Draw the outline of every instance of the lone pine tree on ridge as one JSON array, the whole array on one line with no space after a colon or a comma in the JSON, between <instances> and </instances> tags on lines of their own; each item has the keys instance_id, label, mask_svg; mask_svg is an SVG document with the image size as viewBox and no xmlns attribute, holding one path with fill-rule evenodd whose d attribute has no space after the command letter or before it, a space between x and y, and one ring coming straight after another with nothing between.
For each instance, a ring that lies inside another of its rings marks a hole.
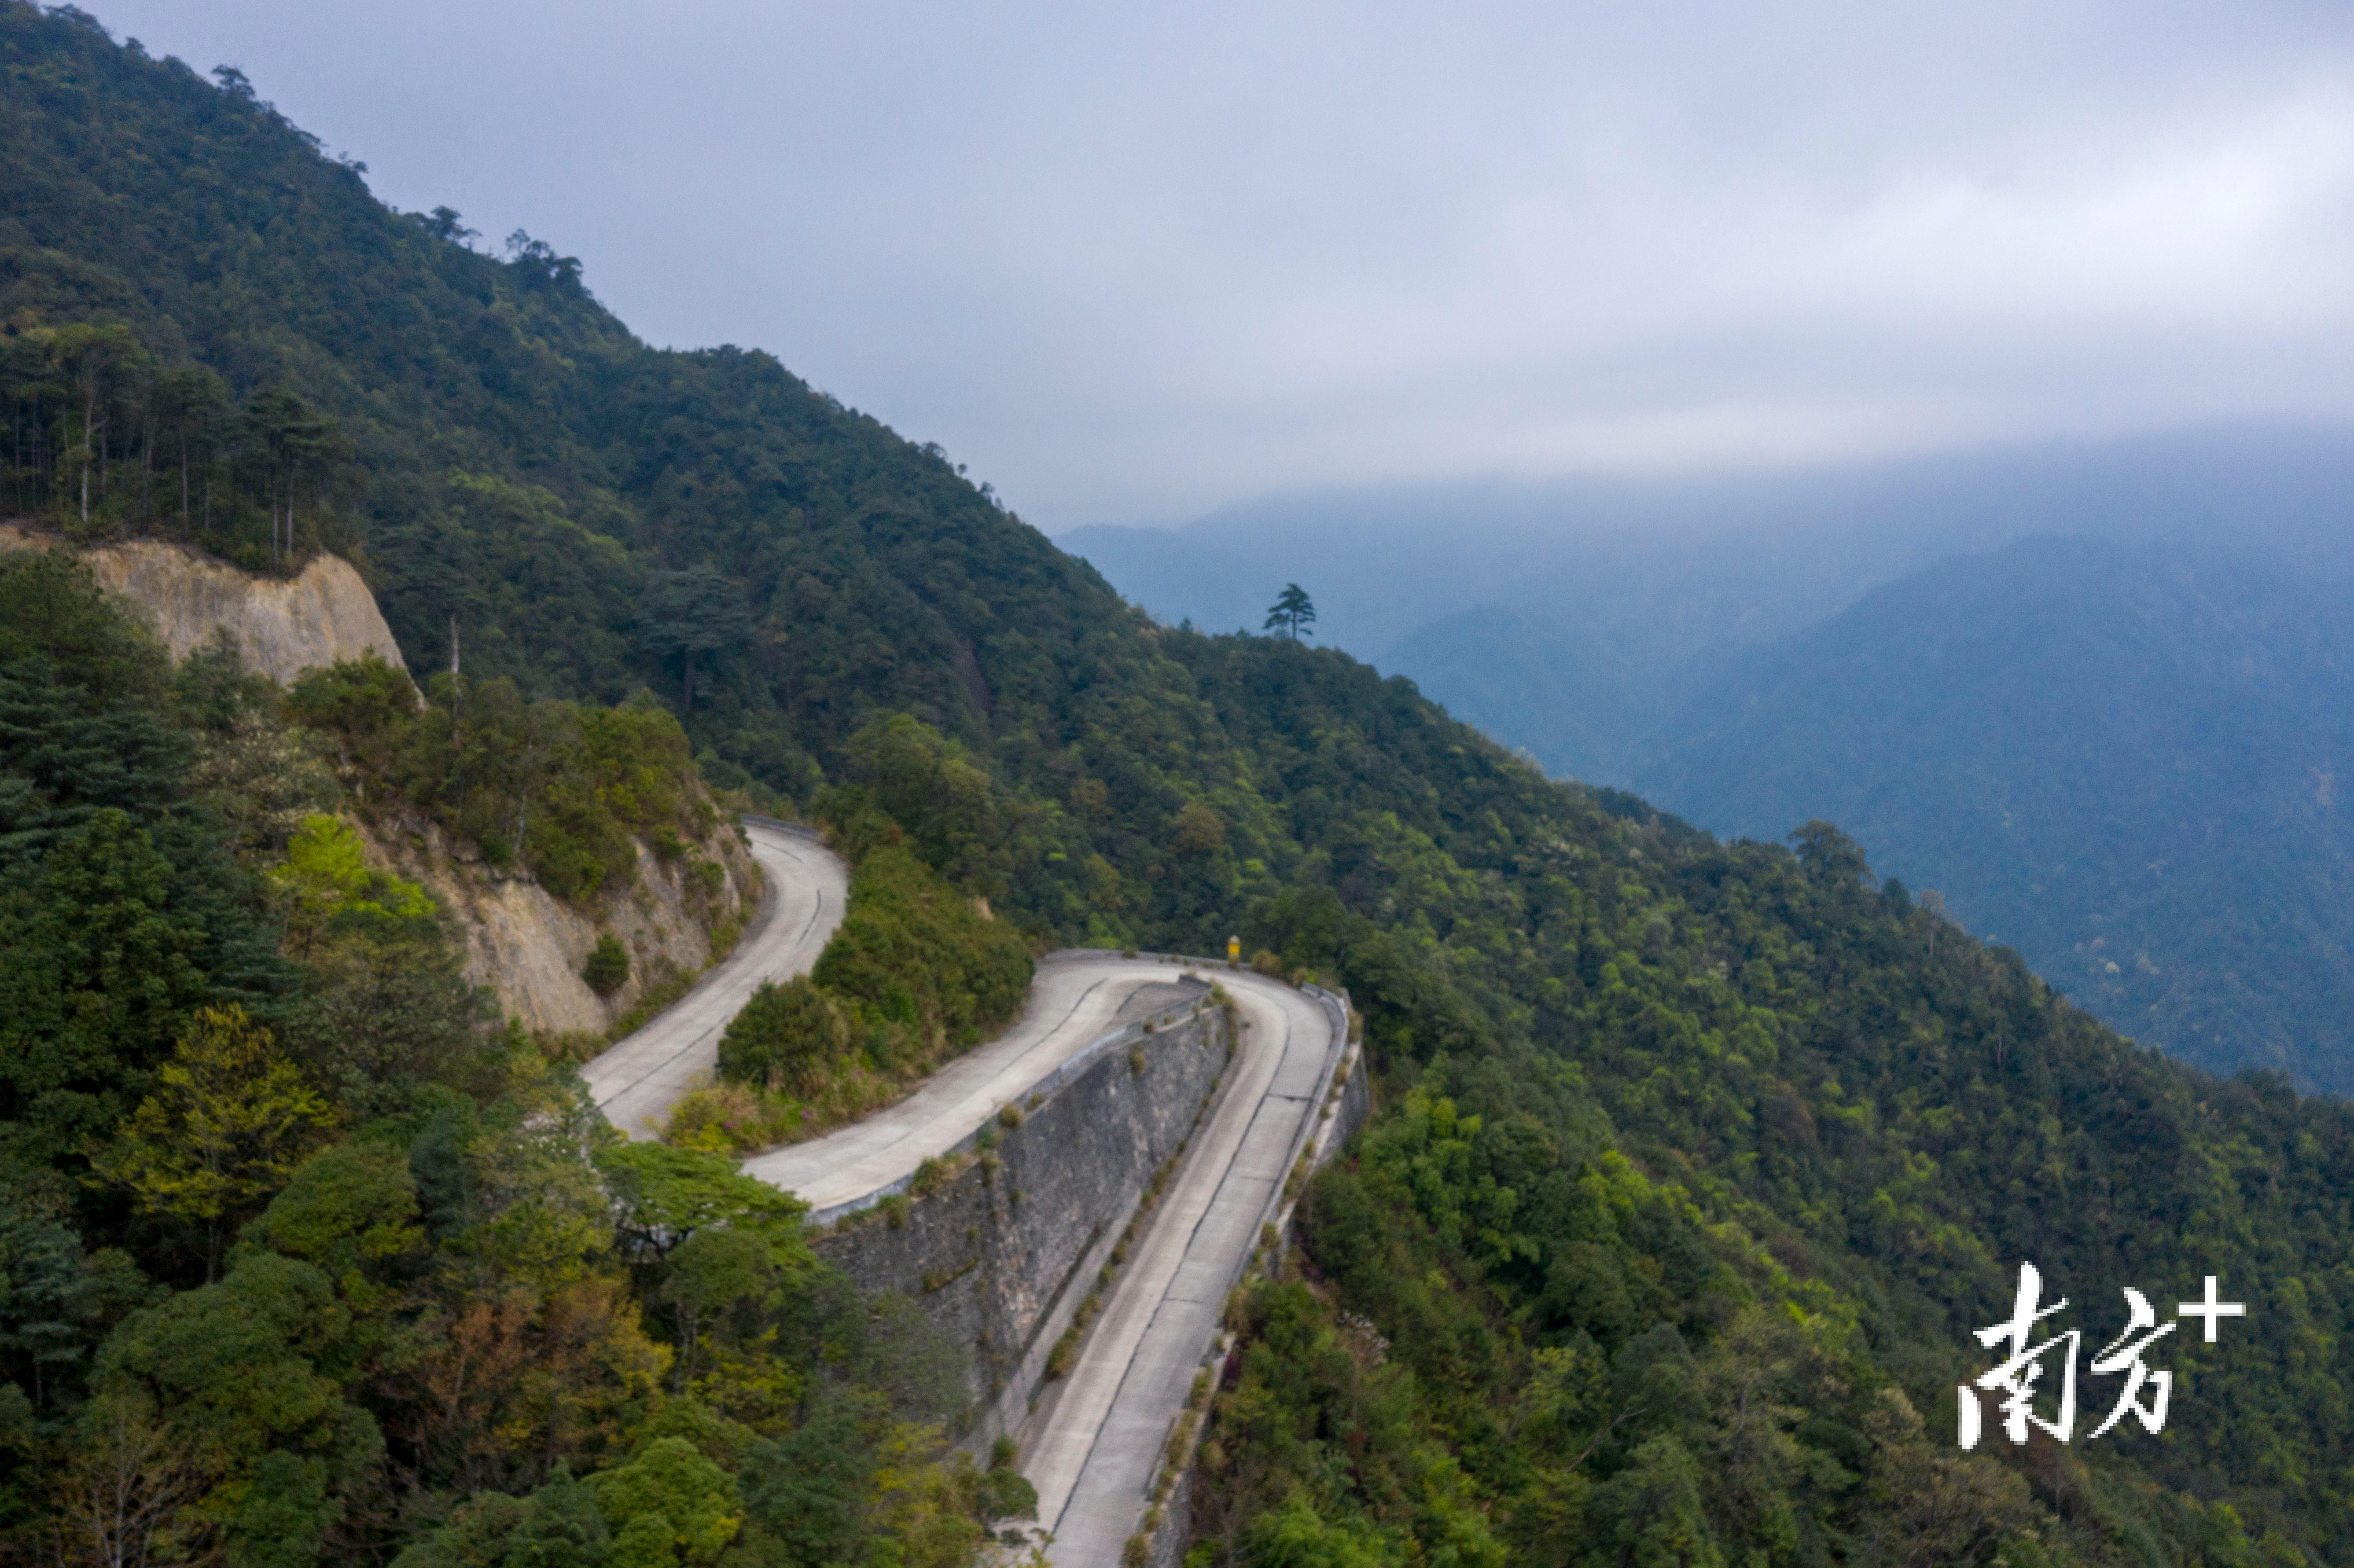
<instances>
[{"instance_id":1,"label":"lone pine tree on ridge","mask_svg":"<svg viewBox=\"0 0 2354 1568\"><path fill-rule=\"evenodd\" d=\"M1269 609L1262 630L1277 630L1297 641L1317 618L1310 598L1298 583L1288 583L1277 600Z\"/></svg>"}]
</instances>

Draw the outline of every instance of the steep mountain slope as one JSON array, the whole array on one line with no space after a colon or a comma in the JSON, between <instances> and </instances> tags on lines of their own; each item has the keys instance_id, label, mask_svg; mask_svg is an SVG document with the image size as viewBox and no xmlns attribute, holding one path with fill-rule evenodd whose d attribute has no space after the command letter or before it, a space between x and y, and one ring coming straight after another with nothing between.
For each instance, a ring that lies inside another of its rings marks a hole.
<instances>
[{"instance_id":1,"label":"steep mountain slope","mask_svg":"<svg viewBox=\"0 0 2354 1568\"><path fill-rule=\"evenodd\" d=\"M1233 933L1352 990L1387 1104L1352 1160L1316 1186L1303 1266L1235 1304L1246 1338L1212 1404L1201 1504L1209 1553L1224 1563L1873 1561L1932 1539L1942 1562L2352 1561L2354 1112L2264 1083L2223 1084L2125 1044L1990 949L1872 880L1850 842L1819 827L1791 850L1712 841L1628 798L1551 783L1394 680L1329 650L1158 628L924 450L809 391L762 355L648 351L587 298L566 259L524 245L501 263L393 213L249 95L117 48L86 20L0 3L0 205L12 406L42 438L9 474L29 512L90 531L189 531L248 556L333 535L364 551L412 668L446 668L453 615L468 665L540 691L658 694L679 708L716 776L871 810L895 849L1046 938L1198 950ZM201 1225L163 1194L183 1079L279 1086L345 1041L320 1025L266 887L180 806L171 675L26 591L0 602L2 934L31 954L0 1010L0 1152L8 1159L0 1521L26 1541L62 1519L93 1556L116 1539L85 1517L92 1478L137 1477L147 1537L243 1561L963 1563L1020 1495L1009 1478L937 1457L938 1368L898 1306L848 1299L812 1268L790 1207L683 1149L603 1144L568 1073L467 1016L402 1043L401 1073L343 1077L308 1146L268 1150ZM2170 1304L2218 1273L2251 1312L2216 1346L2176 1336L2177 1425L2075 1447L1948 1449L1955 1389L2030 1256L2105 1340L2128 1284ZM219 376L221 427L190 441L217 505L182 520L164 393L183 369ZM273 490L270 440L316 429L276 392L331 414L345 455ZM113 327L138 334L105 421L64 394ZM122 932L167 948L164 990L100 960ZM302 1048L285 1054L202 1014L239 997ZM429 942L355 906L352 939Z\"/></svg>"},{"instance_id":2,"label":"steep mountain slope","mask_svg":"<svg viewBox=\"0 0 2354 1568\"><path fill-rule=\"evenodd\" d=\"M1697 821L1724 832L1772 839L1813 816L1840 821L1887 872L1944 894L1956 918L2016 946L2033 967L2120 1030L2221 1071L2266 1065L2340 1093L2354 1087L2354 835L2335 782L2354 758L2354 639L2344 616L2348 582L2247 564L2165 557L2088 541L2040 539L1946 563L1878 592L1818 628L1762 653L1668 723L1663 755L1638 772L1639 787Z\"/></svg>"},{"instance_id":3,"label":"steep mountain slope","mask_svg":"<svg viewBox=\"0 0 2354 1568\"><path fill-rule=\"evenodd\" d=\"M1226 625L1272 574L1316 584L1338 636L1554 775L1637 789L1712 830L1775 839L1816 816L1840 821L1888 871L1942 894L1968 927L2015 941L2041 973L2120 1029L2218 1071L2272 1066L2333 1091L2354 1086L2344 1028L2354 909L2337 802L2344 649L2334 620L2354 571L2339 517L2354 443L2331 430L2234 429L2086 447L1900 464L1855 475L1564 488L1270 503L1163 535L1096 528L1067 536L1159 613ZM1254 537L1270 553L1254 574L1231 555ZM1449 611L1380 648L1390 630L1432 609Z\"/></svg>"},{"instance_id":4,"label":"steep mountain slope","mask_svg":"<svg viewBox=\"0 0 2354 1568\"><path fill-rule=\"evenodd\" d=\"M294 524L363 552L388 620L414 667L446 668L454 627L471 672L614 701L642 683L681 694L701 739L720 756L790 788L813 780L807 746L833 743L877 706L915 712L954 734L980 735L995 695L973 662L978 649L1011 669L1119 607L1101 584L960 479L949 463L806 387L766 355L726 349L683 355L648 350L585 292L577 262L522 241L504 262L466 249L455 219L398 216L238 79L217 90L175 62L156 63L116 47L95 26L13 4L1 12L0 322L8 323L0 387L20 431L55 427L50 446L20 444L8 491L29 512L70 499L80 472L48 458L80 440L79 387L114 405L88 445L116 443L94 517L100 529L162 526L251 563L266 559L256 451L239 444L260 391L289 388L335 420L346 461L305 489ZM213 506L181 516L178 456L165 408L215 388L189 438L200 482L217 469ZM126 326L135 347L56 334L80 323Z\"/></svg>"}]
</instances>

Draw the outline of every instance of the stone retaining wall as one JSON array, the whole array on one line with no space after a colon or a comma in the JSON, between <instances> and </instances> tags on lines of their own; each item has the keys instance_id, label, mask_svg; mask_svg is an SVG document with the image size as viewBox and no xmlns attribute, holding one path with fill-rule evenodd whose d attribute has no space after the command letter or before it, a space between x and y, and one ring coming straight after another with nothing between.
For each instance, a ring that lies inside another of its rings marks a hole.
<instances>
[{"instance_id":1,"label":"stone retaining wall","mask_svg":"<svg viewBox=\"0 0 2354 1568\"><path fill-rule=\"evenodd\" d=\"M1018 1127L986 1127L960 1155L965 1167L928 1196L890 1199L814 1242L819 1255L843 1268L864 1291L897 1291L921 1303L933 1321L969 1353L974 1406L961 1438L976 1449L1020 1425L1044 1377L1046 1357L1091 1288L1153 1176L1179 1152L1219 1086L1232 1054L1233 1023L1204 990L1203 998L1108 1035L1023 1107Z\"/></svg>"}]
</instances>

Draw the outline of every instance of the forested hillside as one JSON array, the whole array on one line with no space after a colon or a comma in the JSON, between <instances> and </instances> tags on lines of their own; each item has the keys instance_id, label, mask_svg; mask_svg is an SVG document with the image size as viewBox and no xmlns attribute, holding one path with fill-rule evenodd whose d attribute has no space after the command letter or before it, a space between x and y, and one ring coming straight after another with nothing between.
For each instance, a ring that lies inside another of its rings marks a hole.
<instances>
[{"instance_id":1,"label":"forested hillside","mask_svg":"<svg viewBox=\"0 0 2354 1568\"><path fill-rule=\"evenodd\" d=\"M439 911L419 887L366 867L308 710L222 657L195 655L180 667L62 550L0 556L0 1536L19 1560L94 1563L607 1562L789 1561L777 1538L810 1540L831 1560L874 1541L932 1542L897 1562L964 1562L991 1514L1021 1507L1009 1480L943 1457L939 1428L962 1397L956 1372L902 1304L865 1303L815 1265L800 1233L801 1205L710 1155L623 1142L598 1117L567 1064L547 1059L463 980ZM576 802L568 831L528 846L557 867L595 863L597 802ZM658 711L603 715L652 742L630 783L651 784L676 724ZM345 778L382 789L392 768L361 760ZM805 1434L821 1432L832 1467L810 1474ZM431 805L464 804L449 777ZM602 770L567 768L570 793Z\"/></svg>"},{"instance_id":2,"label":"forested hillside","mask_svg":"<svg viewBox=\"0 0 2354 1568\"><path fill-rule=\"evenodd\" d=\"M468 667L537 694L666 703L718 781L872 808L923 863L1046 940L1206 949L1234 930L1352 988L1384 1105L1352 1155L1316 1185L1296 1266L1235 1306L1245 1338L1212 1404L1197 1500L1207 1561L1257 1563L2354 1563L2353 1115L2265 1079L2224 1084L2130 1046L1868 870L1847 839L1818 825L1792 850L1712 841L1624 796L1556 785L1363 664L1282 641L1160 630L929 452L806 388L762 354L647 350L595 304L578 265L524 241L503 261L467 249L453 218L397 216L248 90L118 47L86 19L0 4L0 249L21 507L69 529L176 531L252 561L334 543L366 564L413 665L443 667L454 623ZM445 1019L370 1071L336 1078L306 1053L345 1048L304 1011L328 986L290 945L283 909L177 775L180 681L87 599L39 584L0 601L8 703L46 703L76 747L0 749L9 942L45 945L38 1001L9 1004L5 1341L9 1524L22 1543L75 1561L311 1562L900 1564L966 1563L1019 1483L937 1455L940 1378L902 1303L851 1301L811 1266L788 1203L688 1150L617 1150L589 1125L568 1073L480 1017L396 888L338 916L352 941L416 942L417 959L365 969L424 990L370 1016ZM2178 1333L2151 1355L2177 1377L2167 1433L1956 1451L1954 1388L2031 1257L2096 1346L2122 1324L2125 1285L2169 1308L2214 1273L2250 1312L2212 1346ZM267 1086L289 1131L207 1211L175 1209L160 1175L196 1096L226 1080ZM204 448L216 510L183 516L159 387L198 372L219 380ZM120 330L138 347L103 418L77 345ZM299 477L263 460L289 397L319 433ZM894 713L904 746L865 751L852 737Z\"/></svg>"},{"instance_id":3,"label":"forested hillside","mask_svg":"<svg viewBox=\"0 0 2354 1568\"><path fill-rule=\"evenodd\" d=\"M218 84L112 44L94 24L12 3L0 15L7 116L0 124L0 385L14 438L5 503L90 535L137 530L188 538L257 567L324 544L357 553L413 666L446 668L455 626L470 673L616 701L642 683L675 697L708 751L753 775L803 789L817 781L808 743L834 744L878 707L913 712L955 734L979 736L996 696L975 661L986 647L1001 681L1021 681L1027 641L1067 661L1076 611L1111 613L1117 603L1101 585L960 479L947 460L812 391L761 352L656 353L637 343L585 290L579 263L518 235L502 260L471 249L455 215L396 215L233 75Z\"/></svg>"},{"instance_id":4,"label":"forested hillside","mask_svg":"<svg viewBox=\"0 0 2354 1568\"><path fill-rule=\"evenodd\" d=\"M1887 871L1941 894L1958 920L2019 947L2036 971L2123 1032L2220 1073L2262 1065L2333 1093L2354 1087L2354 1054L2346 1038L2354 880L2338 806L2349 660L2341 610L2354 582L2342 508L2354 477L2354 431L2228 427L2108 443L1915 460L1862 471L1297 498L1235 509L1181 531L1084 528L1064 540L1163 618L1235 627L1288 576L1317 588L1331 640L1413 680L1453 712L1560 777L1627 788L1717 832L1772 839L1817 816L1840 821Z\"/></svg>"},{"instance_id":5,"label":"forested hillside","mask_svg":"<svg viewBox=\"0 0 2354 1568\"><path fill-rule=\"evenodd\" d=\"M2337 778L2354 744L2354 644L2343 615L2348 578L2258 563L2046 537L1946 563L1877 592L1822 626L1758 656L1664 726L1669 742L1639 776L1645 790L1723 832L1769 835L1811 815L1830 815L1915 886L1942 889L1956 919L2016 947L2040 972L2122 1031L2219 1072L2264 1065L2338 1094L2354 1090L2354 838Z\"/></svg>"}]
</instances>

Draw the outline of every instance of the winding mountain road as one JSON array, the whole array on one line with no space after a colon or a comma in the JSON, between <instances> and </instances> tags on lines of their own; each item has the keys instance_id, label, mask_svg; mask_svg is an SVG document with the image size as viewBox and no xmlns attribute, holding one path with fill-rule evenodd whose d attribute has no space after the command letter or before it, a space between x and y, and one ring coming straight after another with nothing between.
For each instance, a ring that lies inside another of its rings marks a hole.
<instances>
[{"instance_id":1,"label":"winding mountain road","mask_svg":"<svg viewBox=\"0 0 2354 1568\"><path fill-rule=\"evenodd\" d=\"M1039 1525L1054 1533L1048 1560L1066 1568L1114 1564L1142 1519L1166 1439L1220 1330L1225 1300L1276 1213L1286 1174L1318 1126L1318 1111L1347 1050L1345 1016L1337 1000L1208 960L1071 950L1041 960L1023 1012L1004 1033L943 1067L904 1101L830 1135L751 1158L743 1169L808 1201L822 1221L904 1188L924 1160L950 1153L1005 1105L1057 1086L1059 1071L1114 1028L1137 992L1197 972L1223 982L1235 1004L1240 1039L1220 1090L1070 1371L1021 1435L1023 1470L1039 1492ZM758 981L807 972L840 921L847 885L842 863L813 842L761 823L748 828L769 885L759 923L734 955L675 1007L588 1065L591 1091L615 1126L642 1136L714 1063L718 1034Z\"/></svg>"},{"instance_id":2,"label":"winding mountain road","mask_svg":"<svg viewBox=\"0 0 2354 1568\"><path fill-rule=\"evenodd\" d=\"M744 1169L805 1199L826 1219L903 1187L923 1160L949 1154L1008 1102L1021 1102L1108 1032L1133 993L1197 971L1222 982L1235 1000L1241 1040L1208 1121L1195 1136L1137 1252L1120 1274L1068 1377L1022 1434L1023 1469L1040 1493L1039 1524L1055 1534L1048 1560L1069 1568L1116 1563L1143 1514L1165 1440L1219 1331L1225 1298L1254 1250L1345 1050L1345 1022L1335 1003L1267 978L1204 960L1083 951L1054 954L1040 964L1023 1013L1003 1034L944 1067L905 1101L828 1136L754 1157Z\"/></svg>"},{"instance_id":3,"label":"winding mountain road","mask_svg":"<svg viewBox=\"0 0 2354 1568\"><path fill-rule=\"evenodd\" d=\"M909 1097L821 1139L779 1148L747 1160L745 1171L797 1194L811 1203L815 1218L822 1222L889 1191L928 1158L947 1155L1007 1103L1020 1101L1112 1027L1128 998L1142 986L1171 981L1204 964L1192 960L1129 959L1094 950L1053 954L1039 964L1021 1013L1003 1033L939 1068Z\"/></svg>"},{"instance_id":4,"label":"winding mountain road","mask_svg":"<svg viewBox=\"0 0 2354 1568\"><path fill-rule=\"evenodd\" d=\"M586 1065L582 1073L597 1106L614 1127L631 1138L654 1138L676 1101L712 1073L720 1035L758 984L808 974L841 922L846 904L847 868L810 832L763 821L747 820L749 847L767 881L760 909L729 957L708 971L678 1002Z\"/></svg>"}]
</instances>

